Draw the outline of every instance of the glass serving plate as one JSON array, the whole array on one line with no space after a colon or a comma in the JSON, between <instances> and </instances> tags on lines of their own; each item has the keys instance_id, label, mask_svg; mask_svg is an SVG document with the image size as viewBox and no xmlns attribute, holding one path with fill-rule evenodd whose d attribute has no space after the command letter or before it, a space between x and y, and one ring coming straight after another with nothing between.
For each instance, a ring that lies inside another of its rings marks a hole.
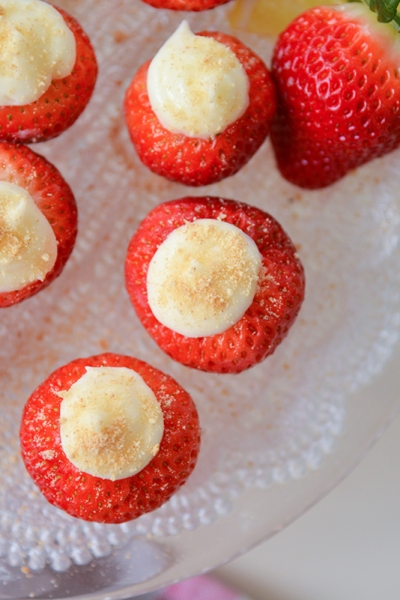
<instances>
[{"instance_id":1,"label":"glass serving plate","mask_svg":"<svg viewBox=\"0 0 400 600\"><path fill-rule=\"evenodd\" d=\"M213 28L228 32L227 6L202 14L179 14L156 10L136 0L60 0L59 5L77 17L92 38L100 63L100 75L92 102L76 124L59 138L34 148L55 163L72 187L78 202L80 228L76 248L62 276L38 296L0 312L0 361L3 407L0 431L0 599L61 598L116 600L141 594L218 566L280 530L323 496L350 471L397 411L400 393L399 345L400 317L400 206L397 180L399 151L365 166L325 191L303 192L284 181L275 168L269 141L240 173L220 184L193 190L164 181L141 165L129 140L122 117L123 94L136 69L155 52L185 17L194 31ZM135 316L124 287L124 260L128 241L144 215L159 202L188 195L214 194L254 204L276 216L296 244L307 274L307 296L297 322L275 354L260 365L241 375L213 375L197 372L174 363L156 347ZM191 393L199 409L203 434L201 456L193 475L183 489L162 508L129 524L110 526L80 522L46 503L26 474L19 453L18 434L21 410L29 394L52 370L74 358L106 351L125 353L147 361L174 377ZM241 33L240 37L269 63L273 41Z\"/></svg>"}]
</instances>

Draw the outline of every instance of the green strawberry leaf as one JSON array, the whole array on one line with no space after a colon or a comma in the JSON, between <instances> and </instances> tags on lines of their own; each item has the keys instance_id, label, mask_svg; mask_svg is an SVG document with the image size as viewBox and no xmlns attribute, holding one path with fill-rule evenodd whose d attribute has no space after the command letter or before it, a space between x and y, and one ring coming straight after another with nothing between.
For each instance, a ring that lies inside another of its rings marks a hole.
<instances>
[{"instance_id":1,"label":"green strawberry leaf","mask_svg":"<svg viewBox=\"0 0 400 600\"><path fill-rule=\"evenodd\" d=\"M396 30L400 31L400 17L397 12L399 4L399 0L364 0L370 9L377 14L377 21L384 23L390 23L394 26Z\"/></svg>"},{"instance_id":2,"label":"green strawberry leaf","mask_svg":"<svg viewBox=\"0 0 400 600\"><path fill-rule=\"evenodd\" d=\"M396 16L397 12L398 0L371 0L370 8L376 12L378 16L378 21L382 22L387 23L393 20Z\"/></svg>"}]
</instances>

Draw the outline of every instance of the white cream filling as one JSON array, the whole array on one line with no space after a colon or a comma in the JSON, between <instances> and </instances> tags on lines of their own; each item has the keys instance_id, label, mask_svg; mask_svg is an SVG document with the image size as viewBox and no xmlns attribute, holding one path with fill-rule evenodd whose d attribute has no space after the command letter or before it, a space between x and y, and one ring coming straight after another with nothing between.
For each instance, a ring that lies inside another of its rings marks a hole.
<instances>
[{"instance_id":1,"label":"white cream filling","mask_svg":"<svg viewBox=\"0 0 400 600\"><path fill-rule=\"evenodd\" d=\"M74 35L68 27L60 13L51 5L40 0L0 0L0 105L24 105L35 101L42 96L49 87L52 80L60 79L69 75L72 71L76 58L76 44Z\"/></svg>"},{"instance_id":2,"label":"white cream filling","mask_svg":"<svg viewBox=\"0 0 400 600\"><path fill-rule=\"evenodd\" d=\"M0 182L0 292L9 292L16 291L37 280L43 281L55 264L57 256L57 242L53 229L28 192L23 188L15 184L6 182Z\"/></svg>"},{"instance_id":3,"label":"white cream filling","mask_svg":"<svg viewBox=\"0 0 400 600\"><path fill-rule=\"evenodd\" d=\"M150 103L161 124L171 132L184 134L191 137L209 138L224 131L228 125L237 120L245 111L249 102L248 90L249 84L247 74L235 54L226 46L209 37L199 36L192 33L187 22L183 21L176 31L161 48L151 62L148 70L147 87Z\"/></svg>"},{"instance_id":4,"label":"white cream filling","mask_svg":"<svg viewBox=\"0 0 400 600\"><path fill-rule=\"evenodd\" d=\"M253 240L236 226L216 219L200 219L175 229L158 248L150 263L147 276L147 289L149 305L156 318L165 326L187 337L200 337L213 335L225 331L241 318L252 303L257 287L262 260L259 250Z\"/></svg>"},{"instance_id":5,"label":"white cream filling","mask_svg":"<svg viewBox=\"0 0 400 600\"><path fill-rule=\"evenodd\" d=\"M129 477L141 471L157 454L164 430L163 413L155 395L140 375L131 369L123 367L86 367L86 373L72 385L68 391L61 391L57 394L63 398L60 409L60 430L62 447L67 457L79 470L104 479L115 480Z\"/></svg>"}]
</instances>

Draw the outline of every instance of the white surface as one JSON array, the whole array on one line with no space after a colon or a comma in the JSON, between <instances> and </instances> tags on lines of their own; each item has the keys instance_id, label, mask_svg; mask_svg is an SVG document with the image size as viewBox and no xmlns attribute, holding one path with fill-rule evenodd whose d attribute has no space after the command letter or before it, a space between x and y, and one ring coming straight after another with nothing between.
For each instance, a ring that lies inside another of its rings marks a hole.
<instances>
[{"instance_id":1,"label":"white surface","mask_svg":"<svg viewBox=\"0 0 400 600\"><path fill-rule=\"evenodd\" d=\"M400 571L398 561L400 553L400 417L399 415L356 469L335 490L298 520L277 535L240 558L216 570L215 574L237 586L256 600L398 600L400 596Z\"/></svg>"}]
</instances>

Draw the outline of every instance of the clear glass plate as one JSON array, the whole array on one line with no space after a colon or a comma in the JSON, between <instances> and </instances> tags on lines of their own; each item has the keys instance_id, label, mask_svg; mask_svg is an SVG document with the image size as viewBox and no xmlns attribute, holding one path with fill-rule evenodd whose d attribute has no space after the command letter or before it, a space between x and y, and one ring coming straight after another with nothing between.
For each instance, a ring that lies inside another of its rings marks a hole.
<instances>
[{"instance_id":1,"label":"clear glass plate","mask_svg":"<svg viewBox=\"0 0 400 600\"><path fill-rule=\"evenodd\" d=\"M329 491L351 469L384 428L398 408L400 384L399 349L400 272L398 174L399 151L367 165L330 188L319 192L303 192L284 181L276 170L268 141L239 174L217 185L193 190L162 180L141 165L129 141L122 117L122 101L127 86L137 68L154 54L185 16L194 30L215 29L230 32L226 16L229 5L203 14L178 14L156 10L136 0L64 0L57 3L78 18L93 40L100 63L99 81L91 103L74 127L57 139L34 148L54 162L72 186L78 202L80 228L76 248L62 276L40 295L0 313L0 359L3 411L0 427L0 599L67 598L121 599L147 592L222 564L281 529ZM159 202L188 195L214 194L254 204L276 216L296 244L307 273L307 295L302 311L287 339L267 361L243 374L234 376L199 373L174 363L155 346L136 318L124 287L123 265L128 241L144 215ZM162 508L129 524L109 526L79 522L46 503L26 474L19 455L18 432L22 406L34 388L54 369L72 359L108 350L137 356L175 377L192 394L200 413L204 440L198 465L186 486ZM241 38L269 63L273 41L240 34Z\"/></svg>"}]
</instances>

